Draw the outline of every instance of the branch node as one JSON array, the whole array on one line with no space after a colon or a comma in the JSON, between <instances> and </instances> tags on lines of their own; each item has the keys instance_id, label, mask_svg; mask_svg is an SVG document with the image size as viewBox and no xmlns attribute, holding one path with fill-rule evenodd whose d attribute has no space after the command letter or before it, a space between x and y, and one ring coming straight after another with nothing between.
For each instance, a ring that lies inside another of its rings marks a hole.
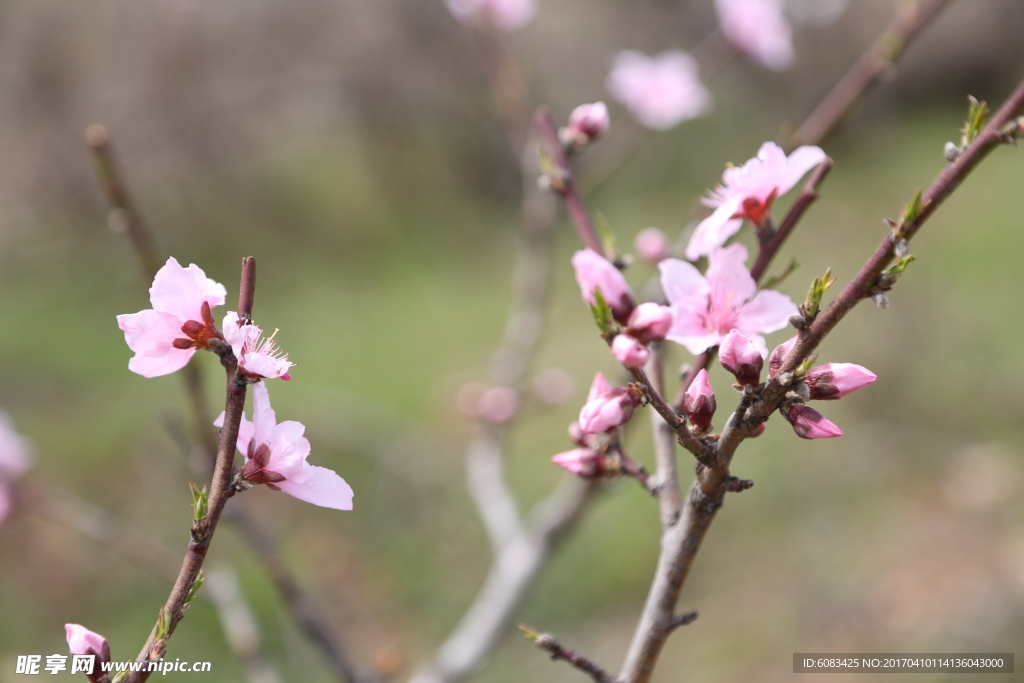
<instances>
[{"instance_id":1,"label":"branch node","mask_svg":"<svg viewBox=\"0 0 1024 683\"><path fill-rule=\"evenodd\" d=\"M696 611L691 612L674 616L669 623L668 628L670 632L680 627L691 624L698 618L699 613Z\"/></svg>"},{"instance_id":2,"label":"branch node","mask_svg":"<svg viewBox=\"0 0 1024 683\"><path fill-rule=\"evenodd\" d=\"M754 482L751 480L740 479L734 476L727 477L721 482L720 487L723 491L738 493L753 488Z\"/></svg>"}]
</instances>

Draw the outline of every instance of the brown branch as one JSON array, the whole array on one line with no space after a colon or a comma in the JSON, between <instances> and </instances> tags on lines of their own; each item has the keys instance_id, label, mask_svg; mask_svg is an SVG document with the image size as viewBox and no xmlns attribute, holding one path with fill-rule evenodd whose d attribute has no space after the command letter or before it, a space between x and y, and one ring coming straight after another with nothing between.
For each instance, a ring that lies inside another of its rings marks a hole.
<instances>
[{"instance_id":1,"label":"brown branch","mask_svg":"<svg viewBox=\"0 0 1024 683\"><path fill-rule=\"evenodd\" d=\"M778 407L789 387L784 382L854 305L868 296L894 255L894 234L886 236L869 260L837 298L819 314L788 355L778 373L768 384L759 397L744 397L717 441L710 467L699 466L680 524L666 531L662 539L662 552L651 589L619 678L622 683L647 683L666 640L677 599L705 534L721 505L725 492L737 486L728 470L739 443L753 434L756 427ZM899 239L910 239L975 166L994 148L1020 133L1021 123L1014 118L1024 107L1024 84L1023 80L986 127L938 177L924 194L920 213L898 227Z\"/></svg>"},{"instance_id":2,"label":"brown branch","mask_svg":"<svg viewBox=\"0 0 1024 683\"><path fill-rule=\"evenodd\" d=\"M228 499L234 495L230 485L239 427L243 414L247 386L245 380L238 375L238 362L228 348L220 353L227 380L224 423L219 435L215 468L209 489L208 512L193 527L180 572L168 598L160 612L160 617L136 661L141 662L154 661L162 657L166 649L166 644L184 615L188 596L199 575L219 520ZM239 297L238 314L251 314L254 290L255 260L247 256L243 261L241 290L244 295ZM150 671L129 673L127 683L141 683L149 678Z\"/></svg>"},{"instance_id":3,"label":"brown branch","mask_svg":"<svg viewBox=\"0 0 1024 683\"><path fill-rule=\"evenodd\" d=\"M236 524L263 561L266 569L296 622L325 656L342 680L359 683L360 679L313 601L281 560L270 539L241 507L234 507L226 517ZM160 265L153 238L130 195L107 129L100 125L91 125L84 135L93 156L99 182L112 211L116 211L126 227L146 285L151 283ZM207 455L211 475L215 466L218 443L198 363L188 363L181 371L186 394L196 428L199 443ZM254 260L247 275L243 274L243 288L248 288L250 294L240 295L240 304L249 299L248 314L251 318L251 293L254 286L255 266Z\"/></svg>"},{"instance_id":4,"label":"brown branch","mask_svg":"<svg viewBox=\"0 0 1024 683\"><path fill-rule=\"evenodd\" d=\"M817 144L841 121L871 86L879 82L906 47L951 0L919 0L905 6L896 16L879 39L872 45L840 80L804 121L791 137L787 146L793 148L803 145Z\"/></svg>"},{"instance_id":5,"label":"brown branch","mask_svg":"<svg viewBox=\"0 0 1024 683\"><path fill-rule=\"evenodd\" d=\"M597 683L616 683L616 678L607 672L591 659L573 650L562 646L550 633L539 633L523 625L519 626L525 633L527 638L533 641L538 648L550 654L553 661L564 661L580 671L588 675Z\"/></svg>"},{"instance_id":6,"label":"brown branch","mask_svg":"<svg viewBox=\"0 0 1024 683\"><path fill-rule=\"evenodd\" d=\"M654 485L657 487L662 526L667 527L675 523L681 511L682 498L678 474L678 464L675 452L676 437L675 432L659 413L650 411L655 461L657 466ZM655 388L661 395L665 392L665 381L662 350L659 345L652 345L650 357L646 369L653 382Z\"/></svg>"}]
</instances>

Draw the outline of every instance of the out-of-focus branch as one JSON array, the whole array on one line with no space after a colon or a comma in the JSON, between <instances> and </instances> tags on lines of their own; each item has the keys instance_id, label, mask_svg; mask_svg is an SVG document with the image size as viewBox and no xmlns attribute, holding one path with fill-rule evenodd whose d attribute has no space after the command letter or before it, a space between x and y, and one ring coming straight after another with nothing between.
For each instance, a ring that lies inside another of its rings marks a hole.
<instances>
[{"instance_id":1,"label":"out-of-focus branch","mask_svg":"<svg viewBox=\"0 0 1024 683\"><path fill-rule=\"evenodd\" d=\"M777 409L793 381L793 374L822 340L856 304L866 298L878 287L891 287L894 282L882 282L884 269L893 261L897 244L912 237L939 206L991 150L1021 135L1024 120L1015 118L1024 108L1024 84L1023 80L986 127L942 172L922 196L917 214L908 216L889 233L858 273L829 306L822 310L800 336L775 376L769 381L759 396L745 396L729 419L717 442L709 467L700 466L679 525L668 530L662 540L662 551L653 583L619 678L622 683L648 683L659 655L670 633L676 602L702 540L722 503L726 491L744 489L747 482L739 482L729 474L730 464L740 443L751 436L764 419Z\"/></svg>"},{"instance_id":2,"label":"out-of-focus branch","mask_svg":"<svg viewBox=\"0 0 1024 683\"><path fill-rule=\"evenodd\" d=\"M343 681L357 683L361 680L323 616L279 556L270 537L245 513L244 508L236 506L224 515L237 525L252 547L256 549L274 583L296 622L323 654ZM125 226L141 269L144 283L152 282L160 264L151 234L132 200L106 128L100 125L92 125L86 130L85 139L92 152L100 185L111 208L112 218ZM207 403L198 363L188 363L181 371L198 441L206 455L206 471L212 471L218 446L216 432L212 427L213 419Z\"/></svg>"},{"instance_id":3,"label":"out-of-focus branch","mask_svg":"<svg viewBox=\"0 0 1024 683\"><path fill-rule=\"evenodd\" d=\"M32 513L60 524L111 549L123 558L144 571L167 582L173 582L175 578L172 568L177 557L171 550L155 542L152 537L129 527L112 514L67 492L33 482L24 484L25 503ZM228 643L245 668L250 683L277 683L281 678L263 655L258 623L245 597L237 588L237 581L232 570L222 566L208 572L205 590L198 596L211 602L217 611Z\"/></svg>"},{"instance_id":4,"label":"out-of-focus branch","mask_svg":"<svg viewBox=\"0 0 1024 683\"><path fill-rule=\"evenodd\" d=\"M591 659L574 650L565 647L558 642L553 635L546 633L539 633L523 625L519 626L525 633L527 638L533 641L538 648L550 654L552 661L565 661L575 668L591 677L597 683L616 683L616 678L607 672Z\"/></svg>"},{"instance_id":5,"label":"out-of-focus branch","mask_svg":"<svg viewBox=\"0 0 1024 683\"><path fill-rule=\"evenodd\" d=\"M882 35L839 81L797 129L788 142L789 148L818 143L844 118L870 87L879 82L905 48L951 0L917 0L906 5L897 15Z\"/></svg>"}]
</instances>

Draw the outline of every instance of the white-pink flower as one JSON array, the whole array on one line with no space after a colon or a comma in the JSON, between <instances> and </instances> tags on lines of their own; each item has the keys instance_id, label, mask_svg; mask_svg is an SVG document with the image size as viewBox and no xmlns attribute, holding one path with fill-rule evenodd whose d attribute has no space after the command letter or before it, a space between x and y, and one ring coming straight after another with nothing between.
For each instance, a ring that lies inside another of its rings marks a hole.
<instances>
[{"instance_id":1,"label":"white-pink flower","mask_svg":"<svg viewBox=\"0 0 1024 683\"><path fill-rule=\"evenodd\" d=\"M593 103L578 105L569 115L567 125L559 131L560 140L563 144L570 145L576 148L581 148L605 134L610 126L610 119L608 109L604 102L599 101Z\"/></svg>"},{"instance_id":2,"label":"white-pink flower","mask_svg":"<svg viewBox=\"0 0 1024 683\"><path fill-rule=\"evenodd\" d=\"M445 0L449 10L462 24L471 25L481 23L493 26L504 31L513 31L523 27L532 20L536 12L536 0Z\"/></svg>"},{"instance_id":3,"label":"white-pink flower","mask_svg":"<svg viewBox=\"0 0 1024 683\"><path fill-rule=\"evenodd\" d=\"M781 71L792 66L795 58L790 25L784 16L784 0L716 0L715 4L722 32L726 39L756 62L770 70Z\"/></svg>"},{"instance_id":4,"label":"white-pink flower","mask_svg":"<svg viewBox=\"0 0 1024 683\"><path fill-rule=\"evenodd\" d=\"M666 338L685 346L692 354L698 354L721 343L731 330L736 329L754 343L763 358L768 352L762 334L784 328L791 316L797 314L797 307L787 296L772 290L758 290L756 284L744 264L748 256L746 248L741 244L734 244L710 253L706 278L689 262L676 259L666 259L659 264L662 287L673 312L673 325Z\"/></svg>"},{"instance_id":5,"label":"white-pink flower","mask_svg":"<svg viewBox=\"0 0 1024 683\"><path fill-rule=\"evenodd\" d=\"M343 510L352 510L353 492L351 487L331 469L310 465L306 460L311 451L309 441L303 437L305 426L295 420L277 423L265 383L261 381L253 385L253 422L242 417L237 442L238 449L246 456L240 479L251 485L265 484L275 490L280 490L301 500L325 507ZM222 427L224 418L223 413L214 424Z\"/></svg>"},{"instance_id":6,"label":"white-pink flower","mask_svg":"<svg viewBox=\"0 0 1024 683\"><path fill-rule=\"evenodd\" d=\"M222 324L224 339L231 346L240 368L244 373L256 378L280 378L286 381L292 379L288 371L294 364L287 360L287 353L280 350L272 336L264 339L262 329L255 324L239 325L239 318L237 312L231 311L226 314Z\"/></svg>"},{"instance_id":7,"label":"white-pink flower","mask_svg":"<svg viewBox=\"0 0 1024 683\"><path fill-rule=\"evenodd\" d=\"M9 513L11 508L10 484L24 473L32 464L31 448L27 440L16 432L12 422L9 417L4 411L0 410L0 523L4 520Z\"/></svg>"},{"instance_id":8,"label":"white-pink flower","mask_svg":"<svg viewBox=\"0 0 1024 683\"><path fill-rule=\"evenodd\" d=\"M757 157L749 160L741 167L730 167L723 173L722 184L715 188L703 202L706 206L715 208L714 212L700 223L691 238L685 253L687 259L694 260L711 252L739 230L745 217L756 225L764 220L776 198L792 189L807 172L827 159L824 151L815 146L801 146L787 157L782 149L772 142L766 142L760 148Z\"/></svg>"},{"instance_id":9,"label":"white-pink flower","mask_svg":"<svg viewBox=\"0 0 1024 683\"><path fill-rule=\"evenodd\" d=\"M195 263L184 269L172 256L157 273L149 291L152 308L135 313L117 316L118 326L124 332L126 342L135 355L129 362L128 369L145 377L155 377L171 373L185 366L198 348L205 348L217 334L210 309L224 304L226 293L224 286L207 277Z\"/></svg>"},{"instance_id":10,"label":"white-pink flower","mask_svg":"<svg viewBox=\"0 0 1024 683\"><path fill-rule=\"evenodd\" d=\"M650 57L635 51L624 51L616 57L606 82L607 89L615 98L626 106L634 117L643 125L656 130L667 130L682 122L707 113L711 107L711 95L699 79L699 68L693 57L682 51L672 50Z\"/></svg>"}]
</instances>

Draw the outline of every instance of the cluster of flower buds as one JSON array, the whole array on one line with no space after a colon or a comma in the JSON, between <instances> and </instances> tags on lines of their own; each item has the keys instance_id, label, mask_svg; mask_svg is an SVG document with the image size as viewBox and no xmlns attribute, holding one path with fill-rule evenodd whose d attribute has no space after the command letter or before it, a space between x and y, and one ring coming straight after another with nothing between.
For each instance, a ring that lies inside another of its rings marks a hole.
<instances>
[{"instance_id":1,"label":"cluster of flower buds","mask_svg":"<svg viewBox=\"0 0 1024 683\"><path fill-rule=\"evenodd\" d=\"M618 459L605 453L609 444L617 440L617 429L629 420L643 396L642 391L634 385L626 387L612 387L601 373L596 373L588 394L587 400L580 412L578 421L569 426L569 437L580 447L556 455L551 459L554 463L572 473L585 478L597 478L617 474L620 470Z\"/></svg>"},{"instance_id":2,"label":"cluster of flower buds","mask_svg":"<svg viewBox=\"0 0 1024 683\"><path fill-rule=\"evenodd\" d=\"M577 251L572 260L577 280L584 300L593 305L598 301L594 291L599 290L604 301L609 305L614 319L625 327L611 340L611 349L614 356L627 367L642 367L649 358L649 344L664 340L672 325L672 311L667 307L652 303L636 304L631 291L620 271L611 263L590 249Z\"/></svg>"},{"instance_id":3,"label":"cluster of flower buds","mask_svg":"<svg viewBox=\"0 0 1024 683\"><path fill-rule=\"evenodd\" d=\"M842 430L816 410L803 404L804 400L835 400L846 396L876 380L878 376L862 366L848 363L828 363L813 367L803 375L795 385L780 410L798 436L805 439L834 438L842 435ZM769 377L777 376L785 358L798 340L795 336L774 349L769 359Z\"/></svg>"},{"instance_id":4,"label":"cluster of flower buds","mask_svg":"<svg viewBox=\"0 0 1024 683\"><path fill-rule=\"evenodd\" d=\"M606 133L610 125L610 119L608 109L604 102L599 101L589 104L578 105L570 114L567 125L559 130L559 139L561 143L568 151L573 152L579 151Z\"/></svg>"}]
</instances>

